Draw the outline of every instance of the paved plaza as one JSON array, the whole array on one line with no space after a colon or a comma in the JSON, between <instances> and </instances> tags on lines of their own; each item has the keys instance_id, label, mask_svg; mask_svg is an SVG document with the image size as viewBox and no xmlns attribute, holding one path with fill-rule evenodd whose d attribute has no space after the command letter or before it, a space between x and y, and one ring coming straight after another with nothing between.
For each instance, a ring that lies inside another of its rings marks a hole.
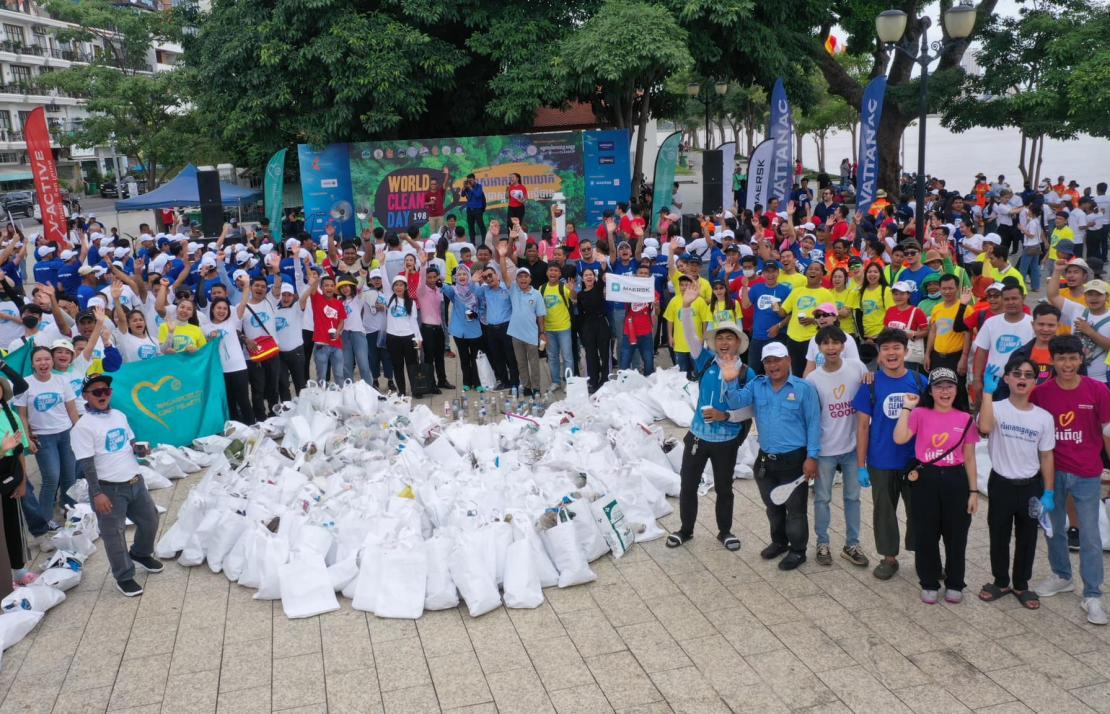
<instances>
[{"instance_id":1,"label":"paved plaza","mask_svg":"<svg viewBox=\"0 0 1110 714\"><path fill-rule=\"evenodd\" d=\"M87 561L84 579L26 640L4 652L0 674L0 712L260 712L273 711L396 712L821 712L1110 711L1110 628L1088 625L1073 593L1044 599L1040 612L1024 611L1014 597L984 605L974 595L989 578L985 505L974 521L968 545L968 596L962 605L921 605L911 558L903 558L900 574L887 583L837 557L829 568L811 559L796 572L784 573L758 556L769 535L754 481L738 481L734 531L744 542L740 553L729 553L716 541L712 529L712 493L702 499L697 536L687 547L671 550L660 540L636 546L619 561L607 556L591 564L599 579L585 586L546 590L547 601L537 610L497 610L473 620L464 608L425 613L418 621L386 620L354 610L345 598L340 611L304 620L288 620L279 601L254 601L253 593L202 567L187 568L170 561L163 574L137 577L147 590L141 598L126 599L114 589L102 548ZM198 474L153 494L168 510L161 529L170 525ZM835 555L843 543L840 489L834 490L832 544ZM869 490L864 490L863 546L872 557ZM1037 579L1049 572L1042 542L1035 570ZM662 520L667 529L675 525L676 514Z\"/></svg>"}]
</instances>

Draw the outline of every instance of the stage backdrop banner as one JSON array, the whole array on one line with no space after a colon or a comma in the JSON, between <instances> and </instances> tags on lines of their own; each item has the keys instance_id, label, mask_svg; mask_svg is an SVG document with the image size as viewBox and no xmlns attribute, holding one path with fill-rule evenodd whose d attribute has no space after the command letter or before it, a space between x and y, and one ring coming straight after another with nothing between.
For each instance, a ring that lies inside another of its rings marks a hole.
<instances>
[{"instance_id":1,"label":"stage backdrop banner","mask_svg":"<svg viewBox=\"0 0 1110 714\"><path fill-rule=\"evenodd\" d=\"M583 159L585 174L585 223L590 227L601 225L604 210L615 210L616 204L629 200L631 187L630 142L628 129L588 131L582 133ZM586 226L579 226L579 231L583 230Z\"/></svg>"},{"instance_id":2,"label":"stage backdrop banner","mask_svg":"<svg viewBox=\"0 0 1110 714\"><path fill-rule=\"evenodd\" d=\"M653 302L655 298L654 277L637 277L632 275L609 272L605 274L605 299L610 301L624 303L644 303Z\"/></svg>"},{"instance_id":3,"label":"stage backdrop banner","mask_svg":"<svg viewBox=\"0 0 1110 714\"><path fill-rule=\"evenodd\" d=\"M306 227L304 229L317 239L324 234L328 224L334 225L340 238L357 238L348 149L347 144L331 144L317 151L306 145L298 145L298 151Z\"/></svg>"},{"instance_id":4,"label":"stage backdrop banner","mask_svg":"<svg viewBox=\"0 0 1110 714\"><path fill-rule=\"evenodd\" d=\"M773 139L767 139L759 144L753 151L748 163L747 177L748 176L745 208L753 209L757 204L766 207L770 194L771 166L774 144Z\"/></svg>"},{"instance_id":5,"label":"stage backdrop banner","mask_svg":"<svg viewBox=\"0 0 1110 714\"><path fill-rule=\"evenodd\" d=\"M782 79L778 78L774 86L771 99L769 136L774 143L773 156L771 167L771 184L770 197L779 198L781 205L779 210L784 210L792 189L794 167L793 152L794 145L793 136L794 131L792 110L786 94Z\"/></svg>"},{"instance_id":6,"label":"stage backdrop banner","mask_svg":"<svg viewBox=\"0 0 1110 714\"><path fill-rule=\"evenodd\" d=\"M219 351L219 340L213 340L196 352L168 355L124 364L118 371L111 373L113 393L112 406L126 415L137 440L177 446L189 445L194 439L222 432L228 417L228 406Z\"/></svg>"},{"instance_id":7,"label":"stage backdrop banner","mask_svg":"<svg viewBox=\"0 0 1110 714\"><path fill-rule=\"evenodd\" d=\"M40 206L44 237L58 245L68 245L66 239L67 233L66 218L56 166L51 148L51 139L46 121L44 108L40 107L33 110L25 121L24 128L27 154L29 158L36 192L36 199Z\"/></svg>"},{"instance_id":8,"label":"stage backdrop banner","mask_svg":"<svg viewBox=\"0 0 1110 714\"><path fill-rule=\"evenodd\" d=\"M653 214L649 220L649 227L657 230L660 218L658 209L667 206L671 206L673 194L673 187L682 135L682 132L674 132L664 140L660 146L657 154L653 182Z\"/></svg>"},{"instance_id":9,"label":"stage backdrop banner","mask_svg":"<svg viewBox=\"0 0 1110 714\"><path fill-rule=\"evenodd\" d=\"M860 142L858 150L856 206L858 210L867 211L876 198L879 163L879 150L877 140L886 88L886 76L880 76L870 81L865 90L860 107Z\"/></svg>"},{"instance_id":10,"label":"stage backdrop banner","mask_svg":"<svg viewBox=\"0 0 1110 714\"><path fill-rule=\"evenodd\" d=\"M265 173L264 190L266 215L269 219L271 234L276 243L282 243L282 228L284 205L284 168L287 149L283 147L272 157L267 166Z\"/></svg>"}]
</instances>

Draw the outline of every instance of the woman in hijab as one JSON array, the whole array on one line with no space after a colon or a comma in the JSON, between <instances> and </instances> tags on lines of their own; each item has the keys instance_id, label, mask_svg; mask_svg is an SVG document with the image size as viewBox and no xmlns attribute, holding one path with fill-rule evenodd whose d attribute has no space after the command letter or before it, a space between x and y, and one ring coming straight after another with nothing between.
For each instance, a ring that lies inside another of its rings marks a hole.
<instances>
[{"instance_id":1,"label":"woman in hijab","mask_svg":"<svg viewBox=\"0 0 1110 714\"><path fill-rule=\"evenodd\" d=\"M462 370L464 392L473 390L484 393L485 389L481 384L477 369L477 355L481 341L482 334L478 311L478 298L473 286L471 272L465 265L461 265L454 271L454 285L446 284L442 289L444 297L451 302L451 314L449 324L449 333L455 340Z\"/></svg>"},{"instance_id":2,"label":"woman in hijab","mask_svg":"<svg viewBox=\"0 0 1110 714\"><path fill-rule=\"evenodd\" d=\"M0 533L4 539L4 547L0 547L0 597L6 597L16 585L25 585L33 579L26 567L28 563L27 545L24 541L23 515L20 503L28 488L23 461L24 450L29 447L29 442L17 409L12 408L11 403L15 394L27 391L28 385L19 373L0 361L0 370L8 379L0 378L0 462Z\"/></svg>"}]
</instances>

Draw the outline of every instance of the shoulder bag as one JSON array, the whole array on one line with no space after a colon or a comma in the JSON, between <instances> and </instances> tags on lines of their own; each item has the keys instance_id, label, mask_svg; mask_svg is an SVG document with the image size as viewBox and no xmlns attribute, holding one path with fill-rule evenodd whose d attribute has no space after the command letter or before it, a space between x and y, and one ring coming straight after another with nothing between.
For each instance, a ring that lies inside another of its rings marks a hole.
<instances>
[{"instance_id":1,"label":"shoulder bag","mask_svg":"<svg viewBox=\"0 0 1110 714\"><path fill-rule=\"evenodd\" d=\"M254 349L248 348L249 357L250 362L259 363L265 362L277 356L280 349L276 340L271 334L264 324L259 318L248 302L245 305L253 320L266 334L253 340L254 344Z\"/></svg>"}]
</instances>

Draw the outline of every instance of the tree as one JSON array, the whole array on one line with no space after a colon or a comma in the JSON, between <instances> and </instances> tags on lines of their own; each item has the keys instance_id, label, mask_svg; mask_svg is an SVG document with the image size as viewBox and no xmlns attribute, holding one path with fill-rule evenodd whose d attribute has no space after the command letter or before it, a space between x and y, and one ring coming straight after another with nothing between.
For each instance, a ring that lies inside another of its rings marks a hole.
<instances>
[{"instance_id":1,"label":"tree","mask_svg":"<svg viewBox=\"0 0 1110 714\"><path fill-rule=\"evenodd\" d=\"M966 77L962 87L963 99L946 107L941 121L957 132L977 125L994 128L1015 127L1021 131L1021 146L1017 164L1024 180L1033 185L1039 180L1045 138L1073 139L1081 132L1099 136L1110 136L1106 113L1110 108L1110 91L1104 81L1110 68L1110 55L1096 39L1110 33L1110 9L1081 0L1065 2L1038 2L1037 6L1021 8L1017 17L996 18L982 31L982 47L976 57L983 74ZM1102 82L1087 82L1091 76L1104 78Z\"/></svg>"},{"instance_id":2,"label":"tree","mask_svg":"<svg viewBox=\"0 0 1110 714\"><path fill-rule=\"evenodd\" d=\"M745 85L731 84L723 100L724 111L732 128L739 151L749 157L755 146L755 134L766 130L769 117L769 102L767 92L760 86L753 84ZM740 131L744 133L745 143L741 146Z\"/></svg>"},{"instance_id":3,"label":"tree","mask_svg":"<svg viewBox=\"0 0 1110 714\"><path fill-rule=\"evenodd\" d=\"M633 196L638 193L642 177L646 124L652 113L653 100L666 96L664 81L670 74L684 71L693 64L687 47L688 35L667 8L640 0L606 0L596 14L567 36L559 46L557 68L580 98L592 102L596 115L605 116L617 127L637 128L637 136L633 173ZM624 37L636 38L634 42L622 41Z\"/></svg>"},{"instance_id":4,"label":"tree","mask_svg":"<svg viewBox=\"0 0 1110 714\"><path fill-rule=\"evenodd\" d=\"M73 95L87 97L86 107L91 114L80 128L65 136L65 141L83 147L112 144L120 151L142 163L149 188L155 188L167 170L183 165L193 152L201 149L204 145L187 111L179 74L175 71L154 73L148 62L151 43L156 39L171 41L180 39L180 25L171 17L161 13L139 12L115 4L109 0L86 0L78 4L65 0L50 0L45 7L54 17L80 26L56 32L60 41L97 41L105 47L90 63L43 74L36 78L41 86L63 90Z\"/></svg>"}]
</instances>

